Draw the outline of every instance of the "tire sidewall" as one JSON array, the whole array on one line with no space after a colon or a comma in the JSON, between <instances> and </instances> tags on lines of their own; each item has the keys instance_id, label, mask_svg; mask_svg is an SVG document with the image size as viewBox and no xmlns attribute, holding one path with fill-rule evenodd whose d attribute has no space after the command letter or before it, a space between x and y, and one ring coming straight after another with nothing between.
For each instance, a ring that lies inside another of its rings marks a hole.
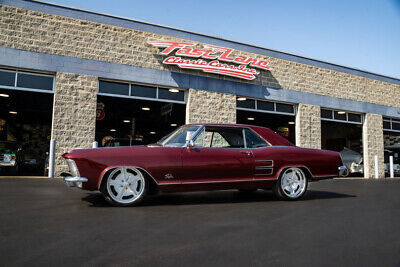
<instances>
[{"instance_id":1,"label":"tire sidewall","mask_svg":"<svg viewBox=\"0 0 400 267\"><path fill-rule=\"evenodd\" d=\"M280 173L279 177L276 184L275 183L274 191L275 195L280 199L284 200L288 200L292 201L302 199L305 195L307 191L308 187L308 181L307 176L301 168L295 167L287 167L289 168L284 168ZM301 171L303 174L305 178L305 188L302 194L294 198L287 196L284 192L282 188L282 179L283 175L286 171L286 170L290 168L295 168Z\"/></svg>"},{"instance_id":2,"label":"tire sidewall","mask_svg":"<svg viewBox=\"0 0 400 267\"><path fill-rule=\"evenodd\" d=\"M135 169L139 172L140 172L144 179L144 189L142 195L134 201L130 203L121 203L114 200L110 195L108 191L107 183L109 178L110 180L110 176L111 172L106 175L104 182L100 190L107 202L114 206L123 207L136 206L140 203L141 203L147 194L149 185L149 183L147 179L143 174L141 171L136 168Z\"/></svg>"}]
</instances>

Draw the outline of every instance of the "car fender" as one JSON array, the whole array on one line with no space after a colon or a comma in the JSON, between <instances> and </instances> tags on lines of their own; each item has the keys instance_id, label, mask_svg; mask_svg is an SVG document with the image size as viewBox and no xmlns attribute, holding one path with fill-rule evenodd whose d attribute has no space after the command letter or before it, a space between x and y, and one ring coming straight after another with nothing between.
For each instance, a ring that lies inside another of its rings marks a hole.
<instances>
[{"instance_id":1,"label":"car fender","mask_svg":"<svg viewBox=\"0 0 400 267\"><path fill-rule=\"evenodd\" d=\"M301 168L306 169L306 173L305 173L311 180L314 179L314 176L310 170L306 165L302 164L293 164L291 165L284 165L279 168L276 173L276 179L278 180L280 175L284 169L291 168Z\"/></svg>"},{"instance_id":2,"label":"car fender","mask_svg":"<svg viewBox=\"0 0 400 267\"><path fill-rule=\"evenodd\" d=\"M100 174L99 177L97 184L97 187L99 191L101 188L102 182L105 174L112 169L120 167L130 167L138 169L141 171L145 172L156 184L157 186L158 184L158 183L156 179L154 178L152 174L148 172L145 168L139 166L129 165L114 165L106 167Z\"/></svg>"}]
</instances>

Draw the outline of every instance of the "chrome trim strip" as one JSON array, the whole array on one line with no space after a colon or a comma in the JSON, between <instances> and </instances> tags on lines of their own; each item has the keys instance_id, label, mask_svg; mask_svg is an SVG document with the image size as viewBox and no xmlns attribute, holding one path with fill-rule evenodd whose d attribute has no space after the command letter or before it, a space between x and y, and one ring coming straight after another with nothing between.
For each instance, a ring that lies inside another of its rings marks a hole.
<instances>
[{"instance_id":1,"label":"chrome trim strip","mask_svg":"<svg viewBox=\"0 0 400 267\"><path fill-rule=\"evenodd\" d=\"M65 176L64 181L69 182L87 182L88 180L87 178L83 177L75 177L67 176L69 177L66 177Z\"/></svg>"},{"instance_id":2,"label":"chrome trim strip","mask_svg":"<svg viewBox=\"0 0 400 267\"><path fill-rule=\"evenodd\" d=\"M68 176L70 177L66 177L63 179L69 187L77 187L81 188L83 183L88 181L88 179L84 177L76 177Z\"/></svg>"},{"instance_id":3,"label":"chrome trim strip","mask_svg":"<svg viewBox=\"0 0 400 267\"><path fill-rule=\"evenodd\" d=\"M272 178L271 178L269 179L255 179L237 180L232 180L210 181L206 181L190 182L186 182L178 183L182 185L189 184L198 184L215 183L220 183L237 182L243 182L256 181L273 180L277 180ZM158 185L167 185L174 184L176 183L161 183Z\"/></svg>"},{"instance_id":4,"label":"chrome trim strip","mask_svg":"<svg viewBox=\"0 0 400 267\"><path fill-rule=\"evenodd\" d=\"M194 126L200 126L199 129L196 130L191 137L186 143L184 147L188 147L188 145L192 139L194 141L200 133L199 132L206 127L204 126L206 125L199 125L195 124Z\"/></svg>"},{"instance_id":5,"label":"chrome trim strip","mask_svg":"<svg viewBox=\"0 0 400 267\"><path fill-rule=\"evenodd\" d=\"M267 166L270 167L274 167L274 160L255 160L255 163L259 163L266 164L270 162L271 165L265 165L267 168ZM259 166L262 167L264 166Z\"/></svg>"}]
</instances>

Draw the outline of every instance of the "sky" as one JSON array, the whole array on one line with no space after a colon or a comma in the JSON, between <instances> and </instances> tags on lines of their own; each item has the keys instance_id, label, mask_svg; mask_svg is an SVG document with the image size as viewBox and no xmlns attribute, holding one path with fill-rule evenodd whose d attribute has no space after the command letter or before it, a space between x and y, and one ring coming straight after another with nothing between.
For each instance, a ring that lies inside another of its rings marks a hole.
<instances>
[{"instance_id":1,"label":"sky","mask_svg":"<svg viewBox=\"0 0 400 267\"><path fill-rule=\"evenodd\" d=\"M174 1L156 0L116 0L112 1L100 0L46 0L49 2L130 18L220 37L281 51L363 70L400 79L400 0L283 0L278 1L274 0L229 0L178 0Z\"/></svg>"}]
</instances>

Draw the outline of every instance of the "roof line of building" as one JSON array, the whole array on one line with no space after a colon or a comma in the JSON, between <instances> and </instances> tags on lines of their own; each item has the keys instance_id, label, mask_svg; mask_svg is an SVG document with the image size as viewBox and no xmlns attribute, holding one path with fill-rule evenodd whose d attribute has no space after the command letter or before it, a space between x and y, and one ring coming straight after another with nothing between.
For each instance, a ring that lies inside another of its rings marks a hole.
<instances>
[{"instance_id":1,"label":"roof line of building","mask_svg":"<svg viewBox=\"0 0 400 267\"><path fill-rule=\"evenodd\" d=\"M195 41L211 44L229 47L235 49L276 58L313 66L351 74L381 81L400 85L400 79L381 74L355 68L327 62L281 51L270 49L255 45L204 34L143 21L133 19L129 18L92 11L48 2L39 0L0 0L0 4L3 4L35 11L57 15L96 22L99 23L149 32Z\"/></svg>"}]
</instances>

